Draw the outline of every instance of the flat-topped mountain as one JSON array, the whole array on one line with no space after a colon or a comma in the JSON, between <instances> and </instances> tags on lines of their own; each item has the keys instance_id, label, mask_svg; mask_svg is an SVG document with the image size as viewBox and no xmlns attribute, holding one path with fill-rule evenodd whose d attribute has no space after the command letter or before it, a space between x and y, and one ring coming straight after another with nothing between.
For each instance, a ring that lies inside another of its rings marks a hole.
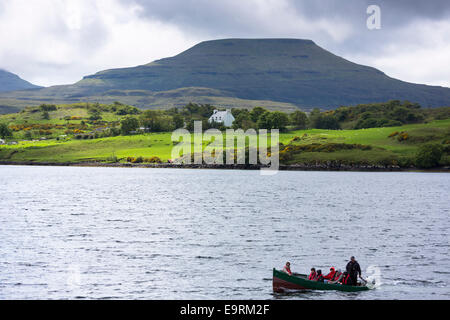
<instances>
[{"instance_id":1,"label":"flat-topped mountain","mask_svg":"<svg viewBox=\"0 0 450 320\"><path fill-rule=\"evenodd\" d=\"M18 76L12 73L5 70L0 69L0 92L4 92L18 90L32 89L39 88L38 86L34 85L29 82L22 79Z\"/></svg>"},{"instance_id":2,"label":"flat-topped mountain","mask_svg":"<svg viewBox=\"0 0 450 320\"><path fill-rule=\"evenodd\" d=\"M28 93L12 93L7 96L11 99L21 99L63 102L71 102L91 100L102 102L119 101L147 108L161 108L184 104L189 102L226 104L234 106L239 102L251 104L255 100L271 104L281 103L302 108L320 107L325 108L364 103L382 102L394 99L417 102L426 107L450 105L450 88L414 84L394 79L374 68L353 63L323 49L310 40L288 39L223 39L203 42L173 57L163 59L141 66L102 71L85 77L74 85L50 87ZM182 95L188 91L189 95Z\"/></svg>"}]
</instances>

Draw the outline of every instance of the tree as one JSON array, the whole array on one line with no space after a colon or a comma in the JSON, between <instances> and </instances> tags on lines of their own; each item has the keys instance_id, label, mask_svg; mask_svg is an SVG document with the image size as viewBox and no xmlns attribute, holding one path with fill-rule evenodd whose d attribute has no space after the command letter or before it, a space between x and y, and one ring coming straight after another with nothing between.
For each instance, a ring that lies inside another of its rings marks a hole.
<instances>
[{"instance_id":1,"label":"tree","mask_svg":"<svg viewBox=\"0 0 450 320\"><path fill-rule=\"evenodd\" d=\"M41 111L56 111L57 109L56 105L50 104L52 105L45 104L41 104L39 107Z\"/></svg>"},{"instance_id":2,"label":"tree","mask_svg":"<svg viewBox=\"0 0 450 320\"><path fill-rule=\"evenodd\" d=\"M271 112L267 111L260 116L257 124L259 129L278 129L282 131L285 130L289 122L289 118L288 117L285 113L278 111Z\"/></svg>"},{"instance_id":3,"label":"tree","mask_svg":"<svg viewBox=\"0 0 450 320\"><path fill-rule=\"evenodd\" d=\"M158 119L159 117L158 112L153 110L146 110L140 117L140 124L147 129L153 131L158 131L158 127L159 123Z\"/></svg>"},{"instance_id":4,"label":"tree","mask_svg":"<svg viewBox=\"0 0 450 320\"><path fill-rule=\"evenodd\" d=\"M403 123L407 123L408 121L408 117L411 117L410 112L411 111L407 108L399 106L396 106L390 114L391 119L403 122Z\"/></svg>"},{"instance_id":5,"label":"tree","mask_svg":"<svg viewBox=\"0 0 450 320\"><path fill-rule=\"evenodd\" d=\"M336 130L340 129L340 125L337 119L334 115L323 115L319 118L320 120L317 128L321 129L325 129Z\"/></svg>"},{"instance_id":6,"label":"tree","mask_svg":"<svg viewBox=\"0 0 450 320\"><path fill-rule=\"evenodd\" d=\"M416 156L416 157L415 161L417 166L421 168L430 168L438 166L440 161L443 154L443 149L441 145L435 144L428 144L420 147Z\"/></svg>"},{"instance_id":7,"label":"tree","mask_svg":"<svg viewBox=\"0 0 450 320\"><path fill-rule=\"evenodd\" d=\"M42 114L42 119L47 120L51 119L50 118L48 111L44 111Z\"/></svg>"},{"instance_id":8,"label":"tree","mask_svg":"<svg viewBox=\"0 0 450 320\"><path fill-rule=\"evenodd\" d=\"M260 116L266 112L267 112L267 110L261 107L254 107L250 113L251 120L256 123L258 122Z\"/></svg>"},{"instance_id":9,"label":"tree","mask_svg":"<svg viewBox=\"0 0 450 320\"><path fill-rule=\"evenodd\" d=\"M121 121L121 132L123 135L127 135L134 131L139 127L139 123L137 119L133 117L127 117Z\"/></svg>"},{"instance_id":10,"label":"tree","mask_svg":"<svg viewBox=\"0 0 450 320\"><path fill-rule=\"evenodd\" d=\"M1 123L0 126L0 137L3 139L7 138L12 136L12 132L6 124Z\"/></svg>"},{"instance_id":11,"label":"tree","mask_svg":"<svg viewBox=\"0 0 450 320\"><path fill-rule=\"evenodd\" d=\"M249 118L250 117L249 112L247 109L237 108L232 108L231 111L232 115L236 118L240 116L242 114L247 114Z\"/></svg>"},{"instance_id":12,"label":"tree","mask_svg":"<svg viewBox=\"0 0 450 320\"><path fill-rule=\"evenodd\" d=\"M26 131L24 135L24 138L30 140L34 137L33 136L31 132L30 131Z\"/></svg>"},{"instance_id":13,"label":"tree","mask_svg":"<svg viewBox=\"0 0 450 320\"><path fill-rule=\"evenodd\" d=\"M329 129L333 130L340 129L340 125L336 117L332 114L320 113L320 109L316 108L311 111L309 118L310 127L320 129Z\"/></svg>"},{"instance_id":14,"label":"tree","mask_svg":"<svg viewBox=\"0 0 450 320\"><path fill-rule=\"evenodd\" d=\"M281 131L287 130L286 129L286 127L289 123L289 119L286 113L284 113L279 111L275 111L271 113L269 117L271 124L271 129L278 129Z\"/></svg>"},{"instance_id":15,"label":"tree","mask_svg":"<svg viewBox=\"0 0 450 320\"><path fill-rule=\"evenodd\" d=\"M182 116L180 114L176 113L175 113L173 117L173 121L175 128L176 129L183 128L184 126L184 120Z\"/></svg>"},{"instance_id":16,"label":"tree","mask_svg":"<svg viewBox=\"0 0 450 320\"><path fill-rule=\"evenodd\" d=\"M257 122L257 125L259 129L271 129L270 112L267 111L265 112L259 116L259 118Z\"/></svg>"},{"instance_id":17,"label":"tree","mask_svg":"<svg viewBox=\"0 0 450 320\"><path fill-rule=\"evenodd\" d=\"M250 113L246 110L245 111L247 112L240 112L235 116L235 120L233 123L233 129L241 129L246 130L250 128L254 128L257 126L256 125L251 119Z\"/></svg>"},{"instance_id":18,"label":"tree","mask_svg":"<svg viewBox=\"0 0 450 320\"><path fill-rule=\"evenodd\" d=\"M88 107L88 112L90 116L89 119L93 121L97 120L101 120L102 118L100 108L99 110L98 106L91 106L93 107Z\"/></svg>"},{"instance_id":19,"label":"tree","mask_svg":"<svg viewBox=\"0 0 450 320\"><path fill-rule=\"evenodd\" d=\"M290 116L290 120L292 125L296 127L298 129L305 129L308 120L306 114L303 112L299 110L295 110Z\"/></svg>"},{"instance_id":20,"label":"tree","mask_svg":"<svg viewBox=\"0 0 450 320\"><path fill-rule=\"evenodd\" d=\"M316 128L316 124L318 120L321 116L321 113L319 108L314 108L310 113L308 118L310 127L315 128Z\"/></svg>"}]
</instances>

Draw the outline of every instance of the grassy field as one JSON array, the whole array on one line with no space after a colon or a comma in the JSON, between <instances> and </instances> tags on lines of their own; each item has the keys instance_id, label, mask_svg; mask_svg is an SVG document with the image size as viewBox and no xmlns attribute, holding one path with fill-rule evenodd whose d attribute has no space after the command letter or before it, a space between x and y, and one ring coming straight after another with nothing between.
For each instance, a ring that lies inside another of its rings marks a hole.
<instances>
[{"instance_id":1,"label":"grassy field","mask_svg":"<svg viewBox=\"0 0 450 320\"><path fill-rule=\"evenodd\" d=\"M312 144L325 145L340 143L370 146L368 150L355 149L349 150L339 150L332 152L302 152L293 154L291 159L284 162L288 164L301 163L315 161L331 161L336 160L354 163L390 163L394 164L404 160L413 159L419 147L426 143L442 143L450 139L450 119L430 122L426 124L405 125L400 127L378 128L355 130L322 130L316 129L292 131L280 134L281 150L288 146L308 145ZM150 157L157 156L163 161L170 159L173 145L171 138L171 133L149 133L127 136L122 136L85 140L79 140L68 138L58 140L52 139L41 141L19 141L17 145L6 145L0 146L0 161L16 161L55 162L108 161L108 158L117 157L121 162L125 162L127 157ZM389 137L394 132L403 132L407 134L408 138L402 141L397 140L398 135ZM441 162L444 166L450 164L450 157L446 154ZM116 120L117 116L110 114L110 121ZM48 120L56 122L61 120Z\"/></svg>"}]
</instances>

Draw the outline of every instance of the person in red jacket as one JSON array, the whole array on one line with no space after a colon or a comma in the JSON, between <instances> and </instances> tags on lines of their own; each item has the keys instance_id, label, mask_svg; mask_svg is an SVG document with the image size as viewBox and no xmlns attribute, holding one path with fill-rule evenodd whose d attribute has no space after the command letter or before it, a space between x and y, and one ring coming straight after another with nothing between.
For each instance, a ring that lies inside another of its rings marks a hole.
<instances>
[{"instance_id":1,"label":"person in red jacket","mask_svg":"<svg viewBox=\"0 0 450 320\"><path fill-rule=\"evenodd\" d=\"M292 273L290 267L290 262L286 262L286 264L283 269L283 272L287 273L288 275L292 275Z\"/></svg>"},{"instance_id":2,"label":"person in red jacket","mask_svg":"<svg viewBox=\"0 0 450 320\"><path fill-rule=\"evenodd\" d=\"M343 277L340 283L343 285L352 285L352 281L349 274L347 273L349 272L344 272Z\"/></svg>"},{"instance_id":3,"label":"person in red jacket","mask_svg":"<svg viewBox=\"0 0 450 320\"><path fill-rule=\"evenodd\" d=\"M334 283L341 281L343 276L341 269L338 269L335 273L334 278L329 282Z\"/></svg>"},{"instance_id":4,"label":"person in red jacket","mask_svg":"<svg viewBox=\"0 0 450 320\"><path fill-rule=\"evenodd\" d=\"M309 276L308 275L308 280L315 281L317 280L317 274L315 268L311 268L311 272Z\"/></svg>"},{"instance_id":5,"label":"person in red jacket","mask_svg":"<svg viewBox=\"0 0 450 320\"><path fill-rule=\"evenodd\" d=\"M325 274L324 279L330 281L334 279L336 272L334 267L332 267L331 266L330 271L326 276Z\"/></svg>"}]
</instances>

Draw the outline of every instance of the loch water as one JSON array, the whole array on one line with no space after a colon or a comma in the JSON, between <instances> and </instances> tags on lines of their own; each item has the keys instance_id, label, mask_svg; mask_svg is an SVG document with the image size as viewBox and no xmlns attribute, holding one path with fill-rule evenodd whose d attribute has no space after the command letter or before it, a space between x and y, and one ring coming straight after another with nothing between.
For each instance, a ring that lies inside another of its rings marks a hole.
<instances>
[{"instance_id":1,"label":"loch water","mask_svg":"<svg viewBox=\"0 0 450 320\"><path fill-rule=\"evenodd\" d=\"M0 299L450 299L450 260L449 256L450 200L450 173L379 172L281 172L272 176L262 176L259 171L219 170L8 166L0 166ZM327 271L331 265L343 269L350 255L355 255L363 270L363 276L377 279L380 286L373 290L357 293L324 291L278 294L272 293L272 268L282 268L286 261L290 261L294 272L306 273L312 266Z\"/></svg>"}]
</instances>

